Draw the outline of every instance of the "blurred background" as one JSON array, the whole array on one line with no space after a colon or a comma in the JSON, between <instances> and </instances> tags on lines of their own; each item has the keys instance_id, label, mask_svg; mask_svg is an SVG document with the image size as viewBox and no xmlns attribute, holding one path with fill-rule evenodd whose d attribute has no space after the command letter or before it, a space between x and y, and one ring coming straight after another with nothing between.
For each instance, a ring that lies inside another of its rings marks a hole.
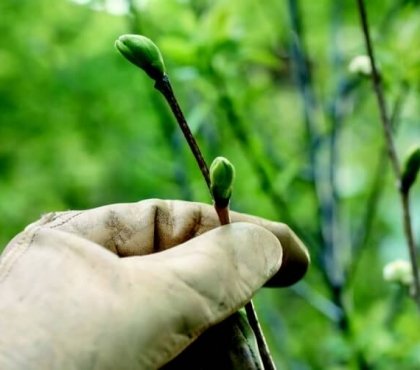
<instances>
[{"instance_id":1,"label":"blurred background","mask_svg":"<svg viewBox=\"0 0 420 370\"><path fill-rule=\"evenodd\" d=\"M109 203L138 201L149 197L211 202L204 181L166 105L147 76L126 61L114 50L114 40L123 33L141 33L153 39L161 50L179 102L208 162L218 155L226 156L237 168L237 179L232 201L232 209L288 223L308 245L313 263L304 281L288 289L263 289L254 300L278 369L420 369L420 336L418 311L404 286L384 281L382 269L390 261L408 258L398 195L386 155L377 105L366 70L365 49L355 1L331 0L308 1L204 0L1 0L0 13L0 251L13 236L45 212L89 208ZM420 0L370 0L367 4L375 50L394 128L398 156L402 159L410 147L420 141L420 47ZM411 204L416 241L420 239L420 184L412 189Z\"/></svg>"}]
</instances>

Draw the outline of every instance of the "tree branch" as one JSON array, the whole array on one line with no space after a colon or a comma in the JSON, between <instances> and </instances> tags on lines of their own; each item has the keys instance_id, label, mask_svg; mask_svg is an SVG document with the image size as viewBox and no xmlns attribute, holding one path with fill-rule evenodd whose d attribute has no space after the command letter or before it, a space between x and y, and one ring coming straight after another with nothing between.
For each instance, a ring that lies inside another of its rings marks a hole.
<instances>
[{"instance_id":1,"label":"tree branch","mask_svg":"<svg viewBox=\"0 0 420 370\"><path fill-rule=\"evenodd\" d=\"M378 156L375 168L373 171L373 180L365 203L363 208L364 212L353 238L351 247L353 256L351 268L348 272L350 280L354 275L361 257L361 253L364 251L368 241L376 215L378 205L383 193L383 186L384 178L388 171L388 163L386 145L384 145L381 149ZM391 122L394 135L399 126L401 110L408 93L408 87L406 84L402 84L402 89L395 102L394 103L391 116Z\"/></svg>"},{"instance_id":2,"label":"tree branch","mask_svg":"<svg viewBox=\"0 0 420 370\"><path fill-rule=\"evenodd\" d=\"M373 86L377 100L382 126L386 141L388 155L392 165L395 176L399 180L401 176L401 171L399 161L396 152L392 134L391 122L388 113L383 91L382 80L378 71L376 60L375 58L369 30L368 21L364 0L356 0L358 5L360 18L367 51L372 67L372 74L371 72Z\"/></svg>"},{"instance_id":3,"label":"tree branch","mask_svg":"<svg viewBox=\"0 0 420 370\"><path fill-rule=\"evenodd\" d=\"M385 101L382 83L377 67L369 30L369 25L364 0L356 0L357 2L364 38L368 55L370 59L372 67L372 79L373 87L377 100L381 121L386 142L387 151L397 182L403 213L404 230L408 246L414 280L413 285L414 291L413 296L420 310L420 278L418 269L417 252L411 225L411 217L409 205L409 199L408 195L402 191L400 186L401 180L401 170L399 161L396 152L392 134L392 128Z\"/></svg>"}]
</instances>

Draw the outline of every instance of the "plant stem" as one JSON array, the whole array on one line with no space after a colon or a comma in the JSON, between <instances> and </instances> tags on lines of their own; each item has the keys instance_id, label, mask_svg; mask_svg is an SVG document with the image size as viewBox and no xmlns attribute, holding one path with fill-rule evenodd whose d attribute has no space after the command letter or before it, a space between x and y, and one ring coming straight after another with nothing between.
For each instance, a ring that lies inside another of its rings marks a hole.
<instances>
[{"instance_id":1,"label":"plant stem","mask_svg":"<svg viewBox=\"0 0 420 370\"><path fill-rule=\"evenodd\" d=\"M277 368L275 366L268 348L268 346L262 331L252 300L245 305L245 310L247 315L248 321L256 337L257 342L261 357L264 366L264 370L274 370ZM230 222L229 210L229 206L219 207L217 203L215 203L215 208L219 217L220 221L222 225L229 224Z\"/></svg>"},{"instance_id":2,"label":"plant stem","mask_svg":"<svg viewBox=\"0 0 420 370\"><path fill-rule=\"evenodd\" d=\"M384 188L383 185L384 179L388 172L388 162L386 145L383 145L380 149L376 161L377 161L373 172L372 181L366 201L364 203L364 212L360 222L356 229L355 236L352 242L351 250L353 255L352 260L352 264L348 272L349 279L354 279L362 254L365 250L373 227L377 212L378 205L382 196ZM400 114L404 103L408 93L408 87L406 84L402 84L402 90L393 105L391 116L391 121L393 133L396 134L400 121Z\"/></svg>"},{"instance_id":3,"label":"plant stem","mask_svg":"<svg viewBox=\"0 0 420 370\"><path fill-rule=\"evenodd\" d=\"M228 207L221 207L216 203L215 202L214 206L219 218L221 226L222 225L230 224L231 220L230 219L229 211Z\"/></svg>"},{"instance_id":4,"label":"plant stem","mask_svg":"<svg viewBox=\"0 0 420 370\"><path fill-rule=\"evenodd\" d=\"M246 314L250 325L253 329L255 335L262 360L264 366L264 370L276 370L276 368L272 358L266 341L261 328L252 300L245 305Z\"/></svg>"},{"instance_id":5,"label":"plant stem","mask_svg":"<svg viewBox=\"0 0 420 370\"><path fill-rule=\"evenodd\" d=\"M341 257L342 250L338 246L338 209L334 189L334 170L331 166L336 166L336 156L332 156L335 144L335 138L331 136L330 159L334 161L329 164L331 178L327 178L324 169L324 164L320 144L319 124L316 113L319 108L313 86L311 71L308 64L308 59L304 41L304 32L301 20L300 3L296 0L288 0L288 8L292 32L291 41L291 56L294 67L295 78L302 100L303 115L307 138L309 168L313 195L317 205L318 223L321 239L321 246L319 251L323 277L331 295L333 301L340 309L340 315L337 325L344 334L350 330L349 324L350 320L348 311L343 298L346 278Z\"/></svg>"},{"instance_id":6,"label":"plant stem","mask_svg":"<svg viewBox=\"0 0 420 370\"><path fill-rule=\"evenodd\" d=\"M320 141L319 124L316 113L318 109L317 101L313 87L311 71L309 67L307 53L305 49L304 38L304 32L301 20L300 2L296 0L288 0L288 9L291 27L291 59L293 64L295 79L302 99L303 117L306 131L307 147L307 151L309 166L309 173L313 194L317 207L317 226L320 232L321 242L320 255L319 259L323 262L323 267L322 271L326 282L330 288L335 289L339 286L343 286L344 282L343 270L341 265L336 241L337 237L337 218L334 199L334 195L324 172L320 150ZM335 292L332 296L336 296Z\"/></svg>"},{"instance_id":7,"label":"plant stem","mask_svg":"<svg viewBox=\"0 0 420 370\"><path fill-rule=\"evenodd\" d=\"M191 150L196 160L202 174L204 178L208 188L210 189L210 181L209 170L207 165L204 160L200 150L196 141L192 134L187 123L184 115L176 99L171 85L167 75L163 75L165 76L160 80L156 81L155 86L156 89L161 92L167 101L179 125Z\"/></svg>"},{"instance_id":8,"label":"plant stem","mask_svg":"<svg viewBox=\"0 0 420 370\"><path fill-rule=\"evenodd\" d=\"M397 180L397 184L400 196L403 213L404 232L406 237L409 251L414 280L413 285L414 289L413 296L420 310L420 281L417 258L417 252L411 225L411 218L409 206L409 198L408 193L404 193L400 187L401 179L401 170L399 161L396 152L392 134L392 127L390 118L387 112L382 83L376 64L369 28L368 19L364 0L357 0L359 14L367 51L369 57L371 62L372 70L372 81L379 108L382 125L387 147L388 156L391 162L394 173Z\"/></svg>"},{"instance_id":9,"label":"plant stem","mask_svg":"<svg viewBox=\"0 0 420 370\"><path fill-rule=\"evenodd\" d=\"M399 179L401 175L401 171L392 135L392 128L385 101L382 80L378 71L369 29L367 15L364 0L356 0L358 4L360 18L364 36L367 51L372 67L372 78L373 86L377 100L380 114L381 121L387 145L388 156L389 156L396 178Z\"/></svg>"},{"instance_id":10,"label":"plant stem","mask_svg":"<svg viewBox=\"0 0 420 370\"><path fill-rule=\"evenodd\" d=\"M162 79L156 81L155 88L160 91L167 101L174 115L195 158L209 190L211 193L210 188L211 182L210 180L209 169L202 155L198 145L187 123L184 115L178 103L167 75L164 75ZM264 370L274 370L276 369L272 359L260 325L253 305L252 300L245 305L248 321L256 337L262 361L264 365ZM215 203L214 206L222 226L230 223L229 206L221 206Z\"/></svg>"},{"instance_id":11,"label":"plant stem","mask_svg":"<svg viewBox=\"0 0 420 370\"><path fill-rule=\"evenodd\" d=\"M403 207L403 215L404 229L408 244L413 273L413 285L414 287L413 296L420 310L420 279L418 267L417 262L417 253L411 223L411 217L409 201L409 192L402 192L401 190L400 194L401 200Z\"/></svg>"}]
</instances>

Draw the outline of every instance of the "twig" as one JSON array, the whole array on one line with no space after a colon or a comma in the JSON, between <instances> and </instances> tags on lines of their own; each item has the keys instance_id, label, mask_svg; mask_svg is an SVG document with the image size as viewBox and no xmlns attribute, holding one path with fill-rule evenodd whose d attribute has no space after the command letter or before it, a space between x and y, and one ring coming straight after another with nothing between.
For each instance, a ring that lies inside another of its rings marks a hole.
<instances>
[{"instance_id":1,"label":"twig","mask_svg":"<svg viewBox=\"0 0 420 370\"><path fill-rule=\"evenodd\" d=\"M191 150L195 158L206 183L208 188L210 188L210 179L208 167L204 160L196 141L193 136L189 128L185 118L178 104L172 89L171 85L167 76L166 75L160 80L156 81L155 88L163 94L175 116L180 127Z\"/></svg>"},{"instance_id":2,"label":"twig","mask_svg":"<svg viewBox=\"0 0 420 370\"><path fill-rule=\"evenodd\" d=\"M213 161L211 177L208 167L203 157L196 141L187 123L184 115L177 101L170 82L165 70L163 59L159 49L151 40L144 36L138 35L122 35L116 40L115 45L122 55L132 63L144 71L155 83L154 87L161 93L168 103L193 154L206 183L208 189L214 200L216 210L221 223L225 224L230 222L228 209L229 205L229 201L232 191L232 185L234 178L234 167L224 158L217 158ZM263 348L259 348L261 359L268 369L275 369L267 347ZM254 333L257 336L264 337L259 325L255 325L255 311L249 322ZM248 312L254 311L252 304L247 309ZM263 344L266 345L264 340Z\"/></svg>"},{"instance_id":3,"label":"twig","mask_svg":"<svg viewBox=\"0 0 420 370\"><path fill-rule=\"evenodd\" d=\"M352 260L353 262L348 272L349 279L353 278L359 262L361 258L361 254L364 250L369 238L376 215L378 205L383 193L384 188L383 186L384 178L387 173L388 167L388 163L386 145L384 145L379 152L376 165L372 175L373 180L365 203L364 204L364 213L356 229L355 236L352 242ZM391 120L392 128L394 135L398 128L401 110L408 93L408 87L406 84L402 84L402 89L395 102L394 103L391 115Z\"/></svg>"},{"instance_id":4,"label":"twig","mask_svg":"<svg viewBox=\"0 0 420 370\"><path fill-rule=\"evenodd\" d=\"M372 79L373 87L377 100L378 105L389 158L395 175L400 196L403 213L403 219L405 236L407 241L414 280L413 285L413 296L420 309L420 279L417 260L417 252L411 225L411 219L408 193L406 194L400 189L401 177L401 170L399 161L397 156L393 139L391 122L387 111L381 79L377 67L370 35L369 28L368 19L366 10L364 0L357 0L358 9L366 47L372 66Z\"/></svg>"},{"instance_id":5,"label":"twig","mask_svg":"<svg viewBox=\"0 0 420 370\"><path fill-rule=\"evenodd\" d=\"M155 88L163 94L176 118L178 123L195 158L209 190L210 191L211 185L209 169L203 157L196 141L191 132L184 116L178 104L167 75L164 75L161 79L156 81ZM245 305L248 321L256 337L261 357L265 370L276 370L275 366L271 356L261 328L259 324L252 300ZM215 203L215 208L221 224L224 225L230 223L230 219L228 206L220 207Z\"/></svg>"},{"instance_id":6,"label":"twig","mask_svg":"<svg viewBox=\"0 0 420 370\"><path fill-rule=\"evenodd\" d=\"M262 361L264 366L264 370L275 370L276 368L273 361L270 353L268 347L267 343L263 334L252 300L245 305L245 309L249 323L254 332L256 338ZM228 206L226 207L219 207L215 203L215 207L222 225L229 224L230 222L229 210Z\"/></svg>"},{"instance_id":7,"label":"twig","mask_svg":"<svg viewBox=\"0 0 420 370\"><path fill-rule=\"evenodd\" d=\"M382 80L379 74L373 50L373 46L370 35L367 15L365 7L364 0L356 0L358 5L360 18L367 51L367 52L371 62L372 70L372 81L379 109L381 121L387 145L387 150L396 178L400 179L401 175L401 171L392 135L392 131L390 119L388 113L383 91Z\"/></svg>"},{"instance_id":8,"label":"twig","mask_svg":"<svg viewBox=\"0 0 420 370\"><path fill-rule=\"evenodd\" d=\"M247 304L245 306L246 314L251 327L253 328L256 338L258 346L264 366L264 370L276 370L273 360L269 351L267 343L263 334L252 300ZM256 331L255 328L259 328Z\"/></svg>"},{"instance_id":9,"label":"twig","mask_svg":"<svg viewBox=\"0 0 420 370\"><path fill-rule=\"evenodd\" d=\"M163 104L165 103L154 94L149 98L158 112L162 112L158 119L161 130L161 135L166 142L171 152L174 162L173 176L178 187L179 192L184 200L192 200L192 191L190 182L189 182L185 164L186 162L185 153L181 150L183 137L179 135L171 124L171 116Z\"/></svg>"}]
</instances>

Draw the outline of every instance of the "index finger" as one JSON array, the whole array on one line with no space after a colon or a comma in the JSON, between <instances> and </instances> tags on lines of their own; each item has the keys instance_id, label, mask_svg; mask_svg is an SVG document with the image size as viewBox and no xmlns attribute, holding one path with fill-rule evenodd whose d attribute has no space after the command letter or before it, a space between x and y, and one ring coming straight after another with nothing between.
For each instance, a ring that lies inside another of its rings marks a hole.
<instances>
[{"instance_id":1,"label":"index finger","mask_svg":"<svg viewBox=\"0 0 420 370\"><path fill-rule=\"evenodd\" d=\"M135 203L114 204L83 211L73 211L48 214L34 225L58 229L81 236L106 248L121 257L144 255L158 252L179 245L220 225L217 215L212 206L200 203L172 200L149 199ZM271 221L261 218L231 211L232 222L249 222L263 227L272 232L281 243L283 250L283 263L277 274L269 281L268 286L288 286L299 280L305 274L309 264L309 254L303 243L286 224Z\"/></svg>"}]
</instances>

